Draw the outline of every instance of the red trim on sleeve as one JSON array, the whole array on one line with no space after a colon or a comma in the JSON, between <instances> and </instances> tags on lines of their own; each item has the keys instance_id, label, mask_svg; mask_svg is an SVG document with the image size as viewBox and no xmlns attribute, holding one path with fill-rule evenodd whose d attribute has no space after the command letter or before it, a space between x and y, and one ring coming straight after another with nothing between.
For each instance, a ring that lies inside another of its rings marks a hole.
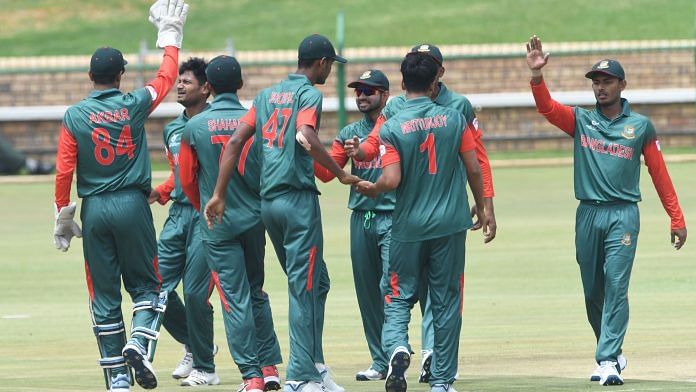
<instances>
[{"instance_id":1,"label":"red trim on sleeve","mask_svg":"<svg viewBox=\"0 0 696 392\"><path fill-rule=\"evenodd\" d=\"M575 133L575 120L573 108L569 106L563 105L552 99L543 79L540 84L536 85L530 83L538 112L544 116L548 121L572 137Z\"/></svg>"},{"instance_id":2,"label":"red trim on sleeve","mask_svg":"<svg viewBox=\"0 0 696 392\"><path fill-rule=\"evenodd\" d=\"M168 46L164 48L163 58L159 69L155 78L146 84L155 90L157 96L153 101L150 108L151 113L162 102L176 81L178 74L178 57L179 49L173 46Z\"/></svg>"},{"instance_id":3,"label":"red trim on sleeve","mask_svg":"<svg viewBox=\"0 0 696 392\"><path fill-rule=\"evenodd\" d=\"M385 145L385 152L381 158L383 168L390 165L395 164L400 162L400 156L397 150L393 146L389 145Z\"/></svg>"},{"instance_id":4,"label":"red trim on sleeve","mask_svg":"<svg viewBox=\"0 0 696 392\"><path fill-rule=\"evenodd\" d=\"M179 174L182 190L196 210L200 212L200 197L197 176L199 164L198 162L196 153L185 140L182 140L180 145L179 160Z\"/></svg>"},{"instance_id":5,"label":"red trim on sleeve","mask_svg":"<svg viewBox=\"0 0 696 392\"><path fill-rule=\"evenodd\" d=\"M360 144L360 148L364 155L364 161L371 161L376 158L379 153L379 149L380 141L379 133L382 126L386 121L386 119L383 114L380 114L377 119L371 131L368 135L367 139Z\"/></svg>"},{"instance_id":6,"label":"red trim on sleeve","mask_svg":"<svg viewBox=\"0 0 696 392\"><path fill-rule=\"evenodd\" d=\"M466 128L463 131L459 148L459 152L464 152L474 150L476 149L476 145L473 134L475 132L473 127L471 124L467 124Z\"/></svg>"},{"instance_id":7,"label":"red trim on sleeve","mask_svg":"<svg viewBox=\"0 0 696 392\"><path fill-rule=\"evenodd\" d=\"M482 132L474 123L470 128L476 147L476 153L477 159L481 168L481 171L483 183L483 196L486 198L490 198L494 197L494 190L492 176L492 172L489 159L487 155L487 152L482 139Z\"/></svg>"},{"instance_id":8,"label":"red trim on sleeve","mask_svg":"<svg viewBox=\"0 0 696 392\"><path fill-rule=\"evenodd\" d=\"M247 112L245 115L240 118L240 122L244 123L248 125L253 128L255 128L255 125L256 111L254 106L252 106Z\"/></svg>"},{"instance_id":9,"label":"red trim on sleeve","mask_svg":"<svg viewBox=\"0 0 696 392\"><path fill-rule=\"evenodd\" d=\"M63 123L60 132L56 157L56 168L55 191L54 195L56 207L59 209L66 206L70 203L70 195L73 176L77 163L78 148L76 139Z\"/></svg>"},{"instance_id":10,"label":"red trim on sleeve","mask_svg":"<svg viewBox=\"0 0 696 392\"><path fill-rule=\"evenodd\" d=\"M334 140L331 150L329 153L332 159L342 168L347 164L348 158L346 153L342 142L338 140ZM325 183L331 181L335 176L333 173L315 161L314 164L314 172L315 176Z\"/></svg>"},{"instance_id":11,"label":"red trim on sleeve","mask_svg":"<svg viewBox=\"0 0 696 392\"><path fill-rule=\"evenodd\" d=\"M317 114L316 107L309 108L302 108L297 115L296 122L296 128L299 129L302 125L306 125L316 129L317 118Z\"/></svg>"},{"instance_id":12,"label":"red trim on sleeve","mask_svg":"<svg viewBox=\"0 0 696 392\"><path fill-rule=\"evenodd\" d=\"M173 190L175 186L175 166L173 156L168 149L166 153L169 166L171 171L170 175L167 180L162 183L156 187L159 197L157 201L159 204L164 205L170 200L170 195Z\"/></svg>"},{"instance_id":13,"label":"red trim on sleeve","mask_svg":"<svg viewBox=\"0 0 696 392\"><path fill-rule=\"evenodd\" d=\"M671 229L681 229L686 227L685 219L682 211L680 207L676 192L673 185L663 158L658 146L658 140L653 140L646 143L643 148L643 153L648 171L663 206L670 218L671 222Z\"/></svg>"}]
</instances>

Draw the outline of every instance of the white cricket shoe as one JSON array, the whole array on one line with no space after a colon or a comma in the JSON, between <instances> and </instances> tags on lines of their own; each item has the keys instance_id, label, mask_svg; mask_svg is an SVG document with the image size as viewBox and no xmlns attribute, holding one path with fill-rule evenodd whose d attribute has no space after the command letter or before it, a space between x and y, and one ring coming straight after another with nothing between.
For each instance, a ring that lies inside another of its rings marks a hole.
<instances>
[{"instance_id":1,"label":"white cricket shoe","mask_svg":"<svg viewBox=\"0 0 696 392\"><path fill-rule=\"evenodd\" d=\"M611 361L602 361L600 364L600 377L599 384L604 386L617 385L623 385L624 381L620 375L617 366L617 362Z\"/></svg>"},{"instance_id":2,"label":"white cricket shoe","mask_svg":"<svg viewBox=\"0 0 696 392\"><path fill-rule=\"evenodd\" d=\"M432 359L433 350L422 350L421 353L422 357L421 358L421 367L419 379L419 383L429 383L431 375L431 371Z\"/></svg>"},{"instance_id":3,"label":"white cricket shoe","mask_svg":"<svg viewBox=\"0 0 696 392\"><path fill-rule=\"evenodd\" d=\"M410 364L410 352L406 347L400 346L395 349L389 361L389 368L386 379L385 387L386 392L406 392L407 390L406 371Z\"/></svg>"},{"instance_id":4,"label":"white cricket shoe","mask_svg":"<svg viewBox=\"0 0 696 392\"><path fill-rule=\"evenodd\" d=\"M286 381L282 392L327 392L327 389L320 383L313 381Z\"/></svg>"},{"instance_id":5,"label":"white cricket shoe","mask_svg":"<svg viewBox=\"0 0 696 392\"><path fill-rule=\"evenodd\" d=\"M345 389L337 384L335 382L332 378L329 369L329 367L324 364L317 363L315 365L320 374L322 378L322 383L324 388L329 392L345 392Z\"/></svg>"},{"instance_id":6,"label":"white cricket shoe","mask_svg":"<svg viewBox=\"0 0 696 392\"><path fill-rule=\"evenodd\" d=\"M356 375L356 381L374 381L383 380L387 377L384 374L379 372L371 367L363 371L358 372Z\"/></svg>"},{"instance_id":7,"label":"white cricket shoe","mask_svg":"<svg viewBox=\"0 0 696 392\"><path fill-rule=\"evenodd\" d=\"M130 376L126 373L121 373L115 375L111 377L110 383L110 387L109 392L130 392Z\"/></svg>"},{"instance_id":8,"label":"white cricket shoe","mask_svg":"<svg viewBox=\"0 0 696 392\"><path fill-rule=\"evenodd\" d=\"M188 350L187 346L183 346L184 353L183 357L172 373L172 377L175 379L180 379L188 377L192 371L193 361L193 354Z\"/></svg>"},{"instance_id":9,"label":"white cricket shoe","mask_svg":"<svg viewBox=\"0 0 696 392\"><path fill-rule=\"evenodd\" d=\"M454 387L453 384L441 383L440 384L436 384L432 385L431 390L431 392L457 392Z\"/></svg>"},{"instance_id":10,"label":"white cricket shoe","mask_svg":"<svg viewBox=\"0 0 696 392\"><path fill-rule=\"evenodd\" d=\"M627 361L626 357L622 354L621 354L617 356L617 361L619 368L619 373L623 371L626 367L627 365ZM601 366L598 365L592 374L591 373L590 381L596 382L600 381L601 376L600 372Z\"/></svg>"},{"instance_id":11,"label":"white cricket shoe","mask_svg":"<svg viewBox=\"0 0 696 392\"><path fill-rule=\"evenodd\" d=\"M193 369L190 373L188 377L181 381L181 386L192 386L217 385L220 383L220 380L216 373L216 372L209 373L198 369Z\"/></svg>"}]
</instances>

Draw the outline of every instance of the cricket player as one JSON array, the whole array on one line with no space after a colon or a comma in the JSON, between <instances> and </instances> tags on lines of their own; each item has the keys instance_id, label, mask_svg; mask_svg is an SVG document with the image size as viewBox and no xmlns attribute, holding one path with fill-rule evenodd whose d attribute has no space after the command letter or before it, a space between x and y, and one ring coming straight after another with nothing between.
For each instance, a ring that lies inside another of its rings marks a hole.
<instances>
[{"instance_id":1,"label":"cricket player","mask_svg":"<svg viewBox=\"0 0 696 392\"><path fill-rule=\"evenodd\" d=\"M384 321L384 296L386 292L389 246L391 239L392 213L394 208L395 196L394 192L384 193L373 199L363 196L351 188L348 206L352 211L350 227L352 267L356 293L366 339L372 360L371 367L356 374L356 381L384 380L387 372L387 357L381 345L382 328ZM332 145L330 155L341 167L345 166L349 158L344 148L346 141L354 138L365 139L369 134L386 103L389 96L389 81L382 71L371 69L364 72L360 77L348 84L349 88L354 88L358 110L364 114L362 119L343 128L339 133ZM361 178L375 182L381 173L381 160L378 155L371 162L352 160L351 173ZM335 177L329 170L315 163L315 176L324 182L331 181Z\"/></svg>"},{"instance_id":2,"label":"cricket player","mask_svg":"<svg viewBox=\"0 0 696 392\"><path fill-rule=\"evenodd\" d=\"M274 329L269 299L263 291L265 246L265 231L260 214L261 201L259 193L260 183L260 144L252 138L245 145L237 172L233 173L226 195L228 204L222 224L210 230L204 222L199 224L206 258L212 271L213 281L219 293L223 310L223 316L229 349L243 377L242 392L257 392L281 389L275 365L282 362L280 348ZM180 159L180 170L183 189L195 207L196 211L200 211L201 202L206 203L213 191L218 175L219 160L226 142L234 133L242 117L247 111L240 103L237 94L243 83L240 65L234 57L223 55L212 59L206 69L207 81L206 86L214 97L209 109L193 118L186 124L182 141Z\"/></svg>"},{"instance_id":3,"label":"cricket player","mask_svg":"<svg viewBox=\"0 0 696 392\"><path fill-rule=\"evenodd\" d=\"M62 124L58 143L55 191L55 218L54 241L58 250L67 251L72 237L84 235L83 247L91 316L101 358L99 362L104 371L107 390L120 392L129 391L132 381L128 366L135 371L135 379L142 388L151 389L157 387L157 379L151 364L162 318L167 304L167 292L162 290L162 280L157 267L156 240L151 211L147 201L151 188L151 169L144 127L144 121L166 96L177 76L178 52L181 46L188 5L181 0L159 0L150 8L150 20L158 29L157 47L164 49L164 56L156 77L144 87L125 94L118 90L126 63L120 51L107 47L97 49L91 57L89 75L95 89L83 100L67 109ZM126 341L125 327L121 311L121 278L134 303L130 340ZM83 227L82 233L74 220L76 203L70 201L72 177L77 170L77 194L83 201L80 217Z\"/></svg>"},{"instance_id":4,"label":"cricket player","mask_svg":"<svg viewBox=\"0 0 696 392\"><path fill-rule=\"evenodd\" d=\"M206 80L205 70L207 65L202 58L191 58L179 66L179 79L177 85L177 101L186 108L178 117L164 127L163 134L165 147L171 171L169 178L150 192L149 202L165 205L168 201L172 201L168 216L158 240L158 255L159 271L163 280L162 288L168 292L168 303L162 326L184 347L185 355L172 374L173 378L182 380L182 386L215 385L219 383L213 359L214 354L213 333L213 310L208 300L211 292L210 282L212 278L204 256L200 237L199 214L182 191L179 174L179 159L181 138L184 126L190 118L206 109L209 90L205 84ZM175 290L183 278L185 306Z\"/></svg>"},{"instance_id":5,"label":"cricket player","mask_svg":"<svg viewBox=\"0 0 696 392\"><path fill-rule=\"evenodd\" d=\"M469 183L477 206L476 214L483 227L488 227L488 217L484 205L481 172L476 155L472 127L458 111L437 105L430 99L437 85L438 63L429 54L414 52L406 55L401 65L406 101L404 108L382 125L379 135L383 145L382 161L383 171L377 182L362 181L356 186L361 193L370 196L396 189L396 202L393 217L392 239L389 258L389 293L386 297L383 348L390 355L389 368L385 385L387 392L407 391L405 373L410 364L411 348L408 341L408 327L411 309L416 302L422 281L426 281L425 289L429 291L434 320L433 370L430 379L431 391L451 391L457 370L458 342L461 326L466 232L473 224L470 216L465 182Z\"/></svg>"},{"instance_id":6,"label":"cricket player","mask_svg":"<svg viewBox=\"0 0 696 392\"><path fill-rule=\"evenodd\" d=\"M430 55L437 63L439 67L437 88L433 91L432 99L437 105L454 109L461 113L472 127L474 139L476 143L476 154L482 172L484 188L484 199L487 211L491 211L488 230L490 234L484 241L489 242L495 238L497 228L493 203L494 189L490 164L485 147L482 140L482 133L471 104L467 98L448 89L441 80L445 73L444 60L440 49L434 45L425 43L414 46L410 53L424 53ZM355 160L370 160L377 155L379 146L379 130L382 124L405 107L406 95L400 95L390 100L382 112L369 136L362 141L355 138L346 141L345 147L349 156L356 155ZM421 290L419 294L421 298L420 305L423 317L422 326L421 367L419 382L428 383L430 378L434 338L432 311L430 309L427 290ZM473 230L481 228L479 222L475 222ZM477 215L473 209L471 216Z\"/></svg>"},{"instance_id":7,"label":"cricket player","mask_svg":"<svg viewBox=\"0 0 696 392\"><path fill-rule=\"evenodd\" d=\"M329 290L329 276L323 256L323 240L321 218L313 167L314 161L327 168L345 184L356 183L359 179L340 168L321 144L317 134L320 122L322 95L313 85L325 83L334 61L347 62L337 55L331 42L324 36L315 34L307 37L300 43L298 51L298 70L286 79L260 92L228 142L220 160L220 169L213 194L205 208L205 217L209 226L222 223L226 206L227 187L234 171L243 168L243 146L253 137L262 144L261 183L261 216L282 267L288 277L290 353L284 390L288 392L300 391L307 392L322 391L324 387L330 391L344 391L331 378L323 359L322 338L326 297Z\"/></svg>"},{"instance_id":8,"label":"cricket player","mask_svg":"<svg viewBox=\"0 0 696 392\"><path fill-rule=\"evenodd\" d=\"M687 239L686 223L660 150L660 146L654 126L648 118L632 111L628 101L620 96L627 84L624 70L618 61L609 59L597 62L585 76L590 79L597 103L592 110L562 105L552 99L543 79L542 68L548 63L549 54L543 53L541 40L534 35L527 44L527 64L532 72L531 87L538 111L549 121L574 139L574 182L575 196L580 202L577 209L575 232L576 257L580 268L588 320L597 340L595 359L598 365L590 379L604 385L621 385L625 382L620 374L627 362L621 351L629 319L628 293L629 281L636 250L640 223L637 204L641 199L639 188L640 167L642 154L660 199L671 221L670 230L672 244L679 250Z\"/></svg>"}]
</instances>

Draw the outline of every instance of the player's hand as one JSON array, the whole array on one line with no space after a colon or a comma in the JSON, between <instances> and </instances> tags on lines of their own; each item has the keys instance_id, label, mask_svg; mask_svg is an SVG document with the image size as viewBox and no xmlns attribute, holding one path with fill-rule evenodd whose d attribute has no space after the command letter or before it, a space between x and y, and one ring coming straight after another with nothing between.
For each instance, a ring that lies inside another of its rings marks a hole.
<instances>
[{"instance_id":1,"label":"player's hand","mask_svg":"<svg viewBox=\"0 0 696 392\"><path fill-rule=\"evenodd\" d=\"M476 213L477 222L483 230L484 239L484 243L490 242L495 236L495 225L491 230L490 219L490 213L485 211L481 212L477 208Z\"/></svg>"},{"instance_id":2,"label":"player's hand","mask_svg":"<svg viewBox=\"0 0 696 392\"><path fill-rule=\"evenodd\" d=\"M214 194L213 195L206 205L204 211L206 222L209 229L212 229L215 223L221 224L225 206L225 200Z\"/></svg>"},{"instance_id":3,"label":"player's hand","mask_svg":"<svg viewBox=\"0 0 696 392\"><path fill-rule=\"evenodd\" d=\"M685 226L684 228L680 229L672 229L671 232L671 242L675 249L678 250L683 246L686 241L687 237L687 230Z\"/></svg>"},{"instance_id":4,"label":"player's hand","mask_svg":"<svg viewBox=\"0 0 696 392\"><path fill-rule=\"evenodd\" d=\"M360 151L360 139L356 136L355 136L351 139L349 139L345 140L344 145L344 149L348 157L353 158L357 157Z\"/></svg>"},{"instance_id":5,"label":"player's hand","mask_svg":"<svg viewBox=\"0 0 696 392\"><path fill-rule=\"evenodd\" d=\"M73 202L68 205L59 209L54 205L55 214L54 237L54 244L56 248L64 252L66 252L69 248L71 240L73 236L80 238L82 237L82 232L78 224L74 220L76 208L76 203Z\"/></svg>"},{"instance_id":6,"label":"player's hand","mask_svg":"<svg viewBox=\"0 0 696 392\"><path fill-rule=\"evenodd\" d=\"M342 184L349 185L355 184L363 180L360 179L360 178L347 172L343 171L343 174L337 177Z\"/></svg>"},{"instance_id":7,"label":"player's hand","mask_svg":"<svg viewBox=\"0 0 696 392\"><path fill-rule=\"evenodd\" d=\"M151 204L159 200L160 196L159 192L155 189L153 188L150 193L148 197L148 203Z\"/></svg>"},{"instance_id":8,"label":"player's hand","mask_svg":"<svg viewBox=\"0 0 696 392\"><path fill-rule=\"evenodd\" d=\"M157 47L162 48L169 46L181 47L183 39L183 27L186 21L189 5L182 0L158 0L150 7L150 14L149 18L150 22L154 24L158 31Z\"/></svg>"},{"instance_id":9,"label":"player's hand","mask_svg":"<svg viewBox=\"0 0 696 392\"><path fill-rule=\"evenodd\" d=\"M487 217L487 225L482 225L483 229L484 237L484 243L488 243L495 239L497 230L497 226L495 217L495 213L491 210L487 209L485 213Z\"/></svg>"},{"instance_id":10,"label":"player's hand","mask_svg":"<svg viewBox=\"0 0 696 392\"><path fill-rule=\"evenodd\" d=\"M369 181L362 180L356 184L355 185L356 190L360 193L368 197L372 198L376 198L378 195L377 189L375 184Z\"/></svg>"},{"instance_id":11,"label":"player's hand","mask_svg":"<svg viewBox=\"0 0 696 392\"><path fill-rule=\"evenodd\" d=\"M527 54L526 58L527 64L530 69L534 74L534 71L539 71L547 64L550 54L543 52L541 40L535 35L530 38L530 39L526 46L527 50Z\"/></svg>"},{"instance_id":12,"label":"player's hand","mask_svg":"<svg viewBox=\"0 0 696 392\"><path fill-rule=\"evenodd\" d=\"M471 207L470 214L471 218L475 219L474 220L471 230L474 231L481 229L482 225L480 220L478 218L478 209L476 205L475 204Z\"/></svg>"}]
</instances>

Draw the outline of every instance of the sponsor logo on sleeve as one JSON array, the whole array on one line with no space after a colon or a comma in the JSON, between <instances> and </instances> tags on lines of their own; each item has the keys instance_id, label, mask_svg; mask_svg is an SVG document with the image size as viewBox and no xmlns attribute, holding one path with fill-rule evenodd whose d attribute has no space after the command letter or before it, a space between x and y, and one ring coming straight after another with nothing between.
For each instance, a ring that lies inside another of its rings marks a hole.
<instances>
[{"instance_id":1,"label":"sponsor logo on sleeve","mask_svg":"<svg viewBox=\"0 0 696 392\"><path fill-rule=\"evenodd\" d=\"M621 243L625 246L630 246L632 243L632 238L630 233L624 233L622 238Z\"/></svg>"},{"instance_id":2,"label":"sponsor logo on sleeve","mask_svg":"<svg viewBox=\"0 0 696 392\"><path fill-rule=\"evenodd\" d=\"M380 156L384 156L386 153L386 147L383 145L381 145L379 146Z\"/></svg>"}]
</instances>

